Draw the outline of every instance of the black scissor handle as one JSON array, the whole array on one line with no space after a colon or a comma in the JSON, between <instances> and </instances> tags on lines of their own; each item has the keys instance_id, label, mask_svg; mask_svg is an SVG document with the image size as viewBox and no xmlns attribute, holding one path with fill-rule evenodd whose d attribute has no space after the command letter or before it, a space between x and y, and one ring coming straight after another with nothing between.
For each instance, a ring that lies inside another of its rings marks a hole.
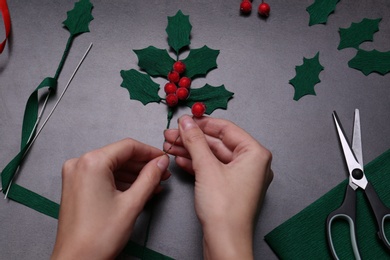
<instances>
[{"instance_id":1,"label":"black scissor handle","mask_svg":"<svg viewBox=\"0 0 390 260\"><path fill-rule=\"evenodd\" d=\"M390 209L383 204L370 182L368 182L366 187L365 189L365 193L369 201L371 207L376 219L378 230L378 236L388 250L390 251L390 246L389 239L387 239L384 228L385 220L390 221Z\"/></svg>"},{"instance_id":2,"label":"black scissor handle","mask_svg":"<svg viewBox=\"0 0 390 260\"><path fill-rule=\"evenodd\" d=\"M347 221L349 225L350 229L350 235L352 247L355 257L355 259L361 259L360 254L357 243L356 234L355 222L356 218L356 196L355 192L350 185L347 185L344 200L341 206L334 211L329 214L327 218L326 227L328 246L334 260L338 260L339 259L335 250L332 238L332 234L331 229L333 221L337 219L342 219Z\"/></svg>"}]
</instances>

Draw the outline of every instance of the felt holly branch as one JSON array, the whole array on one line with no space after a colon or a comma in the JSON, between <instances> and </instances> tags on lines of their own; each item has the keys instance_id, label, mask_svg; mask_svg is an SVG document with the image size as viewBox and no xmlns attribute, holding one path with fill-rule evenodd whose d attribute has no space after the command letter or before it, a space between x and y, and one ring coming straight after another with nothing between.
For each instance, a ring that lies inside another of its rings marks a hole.
<instances>
[{"instance_id":1,"label":"felt holly branch","mask_svg":"<svg viewBox=\"0 0 390 260\"><path fill-rule=\"evenodd\" d=\"M133 69L127 70L122 70L120 73L123 80L120 86L127 89L130 95L130 99L140 101L144 105L153 102L166 104L168 106L167 125L169 129L171 119L178 106L186 106L191 108L194 115L199 117L205 114L210 114L217 109L227 109L227 104L234 94L226 89L224 85L218 86L213 86L206 84L200 88L192 88L193 80L199 77L205 77L207 73L217 67L216 60L220 51L209 48L205 45L197 49L190 49L190 35L192 27L189 21L189 16L185 15L179 10L176 15L168 18L168 24L166 28L168 36L168 44L175 55L175 59L170 56L168 50L156 48L152 46L142 49L134 51L138 58L138 65L145 73ZM164 86L165 97L160 97L159 93L160 85L154 82L151 77L161 77L167 80ZM183 49L189 49L189 55L183 59L178 59Z\"/></svg>"}]
</instances>

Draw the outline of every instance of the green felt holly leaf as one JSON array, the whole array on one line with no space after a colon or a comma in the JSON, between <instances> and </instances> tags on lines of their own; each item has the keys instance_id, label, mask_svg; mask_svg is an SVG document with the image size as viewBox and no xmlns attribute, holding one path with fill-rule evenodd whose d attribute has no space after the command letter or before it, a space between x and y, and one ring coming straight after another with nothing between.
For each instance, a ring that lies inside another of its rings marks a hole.
<instances>
[{"instance_id":1,"label":"green felt holly leaf","mask_svg":"<svg viewBox=\"0 0 390 260\"><path fill-rule=\"evenodd\" d=\"M327 21L329 15L334 11L339 0L315 0L315 2L306 9L310 16L309 25L309 26L317 24L325 24Z\"/></svg>"},{"instance_id":2,"label":"green felt holly leaf","mask_svg":"<svg viewBox=\"0 0 390 260\"><path fill-rule=\"evenodd\" d=\"M227 105L229 100L233 97L234 93L227 90L224 85L216 87L206 84L203 88L191 89L191 93L186 102L186 105L191 108L194 103L199 102L203 102L206 106L206 114L211 114L214 110L219 109L227 109Z\"/></svg>"},{"instance_id":3,"label":"green felt holly leaf","mask_svg":"<svg viewBox=\"0 0 390 260\"><path fill-rule=\"evenodd\" d=\"M349 28L339 28L340 38L340 43L338 47L339 50L350 47L358 49L359 45L363 42L368 41L373 41L373 36L375 32L379 31L379 23L381 20L381 18L375 19L369 19L365 18L359 23L352 23Z\"/></svg>"},{"instance_id":4,"label":"green felt holly leaf","mask_svg":"<svg viewBox=\"0 0 390 260\"><path fill-rule=\"evenodd\" d=\"M133 69L131 69L126 71L122 69L120 73L123 80L120 87L126 88L129 92L131 100L137 100L141 102L145 105L151 102L156 102L158 103L162 100L158 94L159 88L159 84L155 83L147 74L144 74Z\"/></svg>"},{"instance_id":5,"label":"green felt holly leaf","mask_svg":"<svg viewBox=\"0 0 390 260\"><path fill-rule=\"evenodd\" d=\"M197 49L191 49L189 55L183 61L186 65L186 70L185 75L190 78L193 78L197 76L203 76L207 74L207 72L217 67L216 61L219 54L219 50L215 50L211 49L205 45L201 48Z\"/></svg>"},{"instance_id":6,"label":"green felt holly leaf","mask_svg":"<svg viewBox=\"0 0 390 260\"><path fill-rule=\"evenodd\" d=\"M365 76L373 72L377 72L383 75L390 71L390 51L386 52L382 52L375 50L369 51L361 50L359 49L355 57L348 62L349 67L362 71Z\"/></svg>"},{"instance_id":7,"label":"green felt holly leaf","mask_svg":"<svg viewBox=\"0 0 390 260\"><path fill-rule=\"evenodd\" d=\"M63 22L64 26L68 29L72 36L76 36L77 35L85 32L89 32L89 23L94 19L91 13L93 6L90 2L89 0L80 0L79 2L75 3L74 8L71 10L67 12L67 19Z\"/></svg>"},{"instance_id":8,"label":"green felt holly leaf","mask_svg":"<svg viewBox=\"0 0 390 260\"><path fill-rule=\"evenodd\" d=\"M172 57L169 56L167 50L163 49L159 49L152 46L139 50L134 50L138 58L138 63L139 67L146 71L150 76L158 76L167 77L167 75L172 69L172 67L175 61Z\"/></svg>"},{"instance_id":9,"label":"green felt holly leaf","mask_svg":"<svg viewBox=\"0 0 390 260\"><path fill-rule=\"evenodd\" d=\"M313 58L309 59L303 58L303 65L295 67L296 73L295 77L288 82L295 87L295 92L293 99L297 101L302 97L306 95L316 95L314 88L315 85L320 82L319 74L324 68L319 62L319 51Z\"/></svg>"},{"instance_id":10,"label":"green felt holly leaf","mask_svg":"<svg viewBox=\"0 0 390 260\"><path fill-rule=\"evenodd\" d=\"M176 14L176 15L172 17L168 17L168 24L166 30L166 31L168 35L168 42L169 46L173 48L177 54L179 53L180 49L190 44L190 35L192 27L192 26L189 21L189 16L183 14L180 9Z\"/></svg>"}]
</instances>

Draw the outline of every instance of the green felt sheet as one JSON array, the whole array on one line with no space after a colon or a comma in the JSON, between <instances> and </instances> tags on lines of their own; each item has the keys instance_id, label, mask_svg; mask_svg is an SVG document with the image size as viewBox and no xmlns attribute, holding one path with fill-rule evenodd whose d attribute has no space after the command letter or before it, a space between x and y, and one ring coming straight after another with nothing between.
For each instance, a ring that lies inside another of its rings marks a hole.
<instances>
[{"instance_id":1,"label":"green felt sheet","mask_svg":"<svg viewBox=\"0 0 390 260\"><path fill-rule=\"evenodd\" d=\"M326 219L329 213L333 211L340 206L344 198L345 189L349 180L345 180L316 201L297 214L273 230L265 236L265 240L277 255L282 259L332 259L327 246L326 233ZM357 196L357 213L356 217L357 233L357 241L362 259L390 259L390 255L377 237L377 229L374 215L363 192L358 189ZM365 171L367 178L372 184L384 204L390 207L390 194L389 190L390 178L390 149L365 166ZM340 259L354 259L349 244L349 235L345 233L346 222L340 221L336 221L332 227L333 239L337 253ZM385 225L386 233L390 238L390 225ZM340 168L340 174L346 174L344 170Z\"/></svg>"}]
</instances>

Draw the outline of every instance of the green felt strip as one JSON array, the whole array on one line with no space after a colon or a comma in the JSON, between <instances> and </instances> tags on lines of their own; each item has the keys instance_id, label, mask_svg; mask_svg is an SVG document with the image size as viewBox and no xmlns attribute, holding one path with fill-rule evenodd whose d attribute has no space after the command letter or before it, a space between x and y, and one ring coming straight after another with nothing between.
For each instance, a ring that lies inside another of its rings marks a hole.
<instances>
[{"instance_id":1,"label":"green felt strip","mask_svg":"<svg viewBox=\"0 0 390 260\"><path fill-rule=\"evenodd\" d=\"M266 241L277 255L282 259L332 259L327 246L326 233L326 221L328 214L340 206L344 198L344 193L349 180L345 180L319 199L291 218L276 228L264 237ZM356 216L357 236L357 241L362 259L388 259L390 255L377 236L377 230L375 217L362 191L358 189L357 194L357 212ZM389 207L390 205L390 194L389 190L390 176L390 150L389 150L365 166L365 171L366 177L372 184L381 200ZM351 257L351 249L347 246L349 242L349 235L342 231L346 224L341 221L336 221L332 227L333 239L337 253L340 259L353 259L353 254ZM385 225L386 234L390 234L390 225ZM341 170L341 174L345 174Z\"/></svg>"},{"instance_id":2,"label":"green felt strip","mask_svg":"<svg viewBox=\"0 0 390 260\"><path fill-rule=\"evenodd\" d=\"M19 203L29 207L39 212L54 218L58 219L59 211L59 204L56 203L42 196L23 187L17 184L13 184L10 189L7 197Z\"/></svg>"},{"instance_id":3,"label":"green felt strip","mask_svg":"<svg viewBox=\"0 0 390 260\"><path fill-rule=\"evenodd\" d=\"M30 137L34 128L38 115L38 91L44 88L47 88L54 91L57 87L57 79L46 77L30 96L26 104L25 109L22 132L21 150L11 161L4 169L1 174L3 192L6 192L10 182L13 178L27 151L30 144L28 139L32 139Z\"/></svg>"}]
</instances>

